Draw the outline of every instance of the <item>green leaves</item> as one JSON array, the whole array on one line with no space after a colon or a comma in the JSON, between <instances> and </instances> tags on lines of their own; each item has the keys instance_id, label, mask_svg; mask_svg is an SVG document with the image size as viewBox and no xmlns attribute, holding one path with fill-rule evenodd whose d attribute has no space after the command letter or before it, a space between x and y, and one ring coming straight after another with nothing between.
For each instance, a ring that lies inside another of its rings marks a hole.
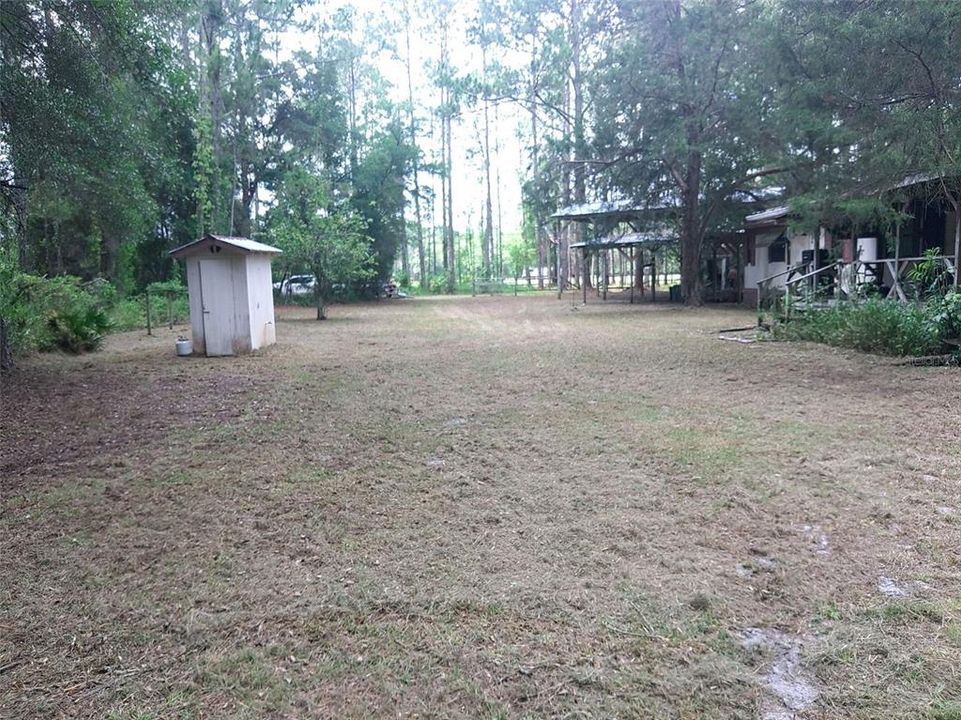
<instances>
[{"instance_id":1,"label":"green leaves","mask_svg":"<svg viewBox=\"0 0 961 720\"><path fill-rule=\"evenodd\" d=\"M315 294L318 305L318 317L322 318L336 288L366 280L373 276L374 261L370 251L370 240L366 234L366 225L360 216L347 205L334 199L327 182L301 167L294 167L287 173L279 190L276 206L270 212L269 227L271 240L284 250L283 261L288 270L297 272L307 270L316 277Z\"/></svg>"}]
</instances>

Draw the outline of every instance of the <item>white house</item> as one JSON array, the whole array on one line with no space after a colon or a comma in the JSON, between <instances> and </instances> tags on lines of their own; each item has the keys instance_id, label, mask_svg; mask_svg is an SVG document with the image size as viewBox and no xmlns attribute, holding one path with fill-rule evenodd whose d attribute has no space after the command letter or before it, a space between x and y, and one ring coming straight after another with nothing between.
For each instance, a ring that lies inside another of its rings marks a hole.
<instances>
[{"instance_id":1,"label":"white house","mask_svg":"<svg viewBox=\"0 0 961 720\"><path fill-rule=\"evenodd\" d=\"M787 270L812 259L815 246L815 236L810 234L792 233L788 226L789 207L782 206L749 215L745 218L746 240L746 260L744 270L744 303L751 305L756 304L758 281L784 273L771 282L776 286L783 286L787 280ZM823 251L830 242L822 231L817 239L817 245Z\"/></svg>"},{"instance_id":2,"label":"white house","mask_svg":"<svg viewBox=\"0 0 961 720\"><path fill-rule=\"evenodd\" d=\"M171 251L172 256L186 261L191 325L194 352L212 356L236 355L273 344L276 340L271 271L271 257L282 252L277 248L244 238L209 235Z\"/></svg>"}]
</instances>

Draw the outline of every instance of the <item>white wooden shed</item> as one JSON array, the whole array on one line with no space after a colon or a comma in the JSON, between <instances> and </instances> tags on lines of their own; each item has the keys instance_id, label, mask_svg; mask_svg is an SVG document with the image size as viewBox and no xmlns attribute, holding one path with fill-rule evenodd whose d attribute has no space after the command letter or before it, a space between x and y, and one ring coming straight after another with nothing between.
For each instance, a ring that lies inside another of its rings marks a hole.
<instances>
[{"instance_id":1,"label":"white wooden shed","mask_svg":"<svg viewBox=\"0 0 961 720\"><path fill-rule=\"evenodd\" d=\"M171 256L186 261L190 314L194 352L212 356L236 355L273 344L276 340L271 271L271 259L282 250L249 239L208 234L198 240L170 251Z\"/></svg>"}]
</instances>

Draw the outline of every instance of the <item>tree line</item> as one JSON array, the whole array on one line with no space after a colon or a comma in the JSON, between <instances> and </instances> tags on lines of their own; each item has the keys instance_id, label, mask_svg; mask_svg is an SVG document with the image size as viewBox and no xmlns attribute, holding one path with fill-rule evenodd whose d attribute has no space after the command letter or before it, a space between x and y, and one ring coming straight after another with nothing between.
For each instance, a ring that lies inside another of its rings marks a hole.
<instances>
[{"instance_id":1,"label":"tree line","mask_svg":"<svg viewBox=\"0 0 961 720\"><path fill-rule=\"evenodd\" d=\"M688 304L702 303L702 262L709 237L742 228L746 202L778 196L791 199L792 211L813 230L820 223L864 224L896 221L896 213L880 191L920 172L936 180L942 198L957 211L961 188L959 94L961 90L961 5L933 0L651 0L537 2L517 0L507 3L507 26L530 50L530 63L522 71L530 117L530 164L525 189L540 258L553 248L559 283L576 274L565 269L570 242L582 240L583 226L551 222L550 215L557 206L616 199L663 211L655 217L678 237L682 293Z\"/></svg>"},{"instance_id":2,"label":"tree line","mask_svg":"<svg viewBox=\"0 0 961 720\"><path fill-rule=\"evenodd\" d=\"M349 282L372 288L395 272L424 286L453 292L467 276L489 280L534 265L540 285L568 283L571 242L583 240L584 226L551 218L558 207L614 198L671 210L668 219L679 239L683 297L692 304L701 302L700 264L708 236L740 225L744 199L778 188L810 219L839 215L860 220L890 212L868 192L917 171L934 174L951 206L961 201L958 171L961 5L931 0L478 0L465 14L454 0L398 0L371 16L346 5L331 13L304 0L25 0L0 4L0 285L0 318L24 297L13 289L15 274L107 279L122 295L178 276L166 252L207 232L258 237L288 247L287 262L329 273L320 256L350 265ZM522 141L523 229L506 243L499 198L504 181L495 162L505 115L523 120L514 129ZM455 228L455 212L478 184L484 197L474 228ZM464 154L476 155L475 174L454 173ZM291 31L308 40L293 51L284 43ZM403 66L402 80L385 75L385 65Z\"/></svg>"}]
</instances>

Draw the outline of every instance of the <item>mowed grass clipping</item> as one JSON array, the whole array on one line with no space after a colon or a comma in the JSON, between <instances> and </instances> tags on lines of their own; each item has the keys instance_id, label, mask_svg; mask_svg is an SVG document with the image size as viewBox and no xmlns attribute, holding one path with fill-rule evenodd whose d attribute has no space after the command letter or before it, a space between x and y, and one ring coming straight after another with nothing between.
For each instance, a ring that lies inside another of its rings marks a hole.
<instances>
[{"instance_id":1,"label":"mowed grass clipping","mask_svg":"<svg viewBox=\"0 0 961 720\"><path fill-rule=\"evenodd\" d=\"M112 336L97 355L29 357L0 395L0 717L225 718L297 717L590 718L753 718L785 707L769 681L779 650L746 647L745 632L759 628L790 640L818 698L796 714L803 718L951 718L961 710L959 419L961 392L955 369L896 367L883 359L806 344L719 342L717 331L751 323L750 312L593 302L574 311L568 297L425 298L335 308L329 322L312 322L310 309L281 309L277 345L253 356L217 359L175 358L173 341L184 328Z\"/></svg>"}]
</instances>

